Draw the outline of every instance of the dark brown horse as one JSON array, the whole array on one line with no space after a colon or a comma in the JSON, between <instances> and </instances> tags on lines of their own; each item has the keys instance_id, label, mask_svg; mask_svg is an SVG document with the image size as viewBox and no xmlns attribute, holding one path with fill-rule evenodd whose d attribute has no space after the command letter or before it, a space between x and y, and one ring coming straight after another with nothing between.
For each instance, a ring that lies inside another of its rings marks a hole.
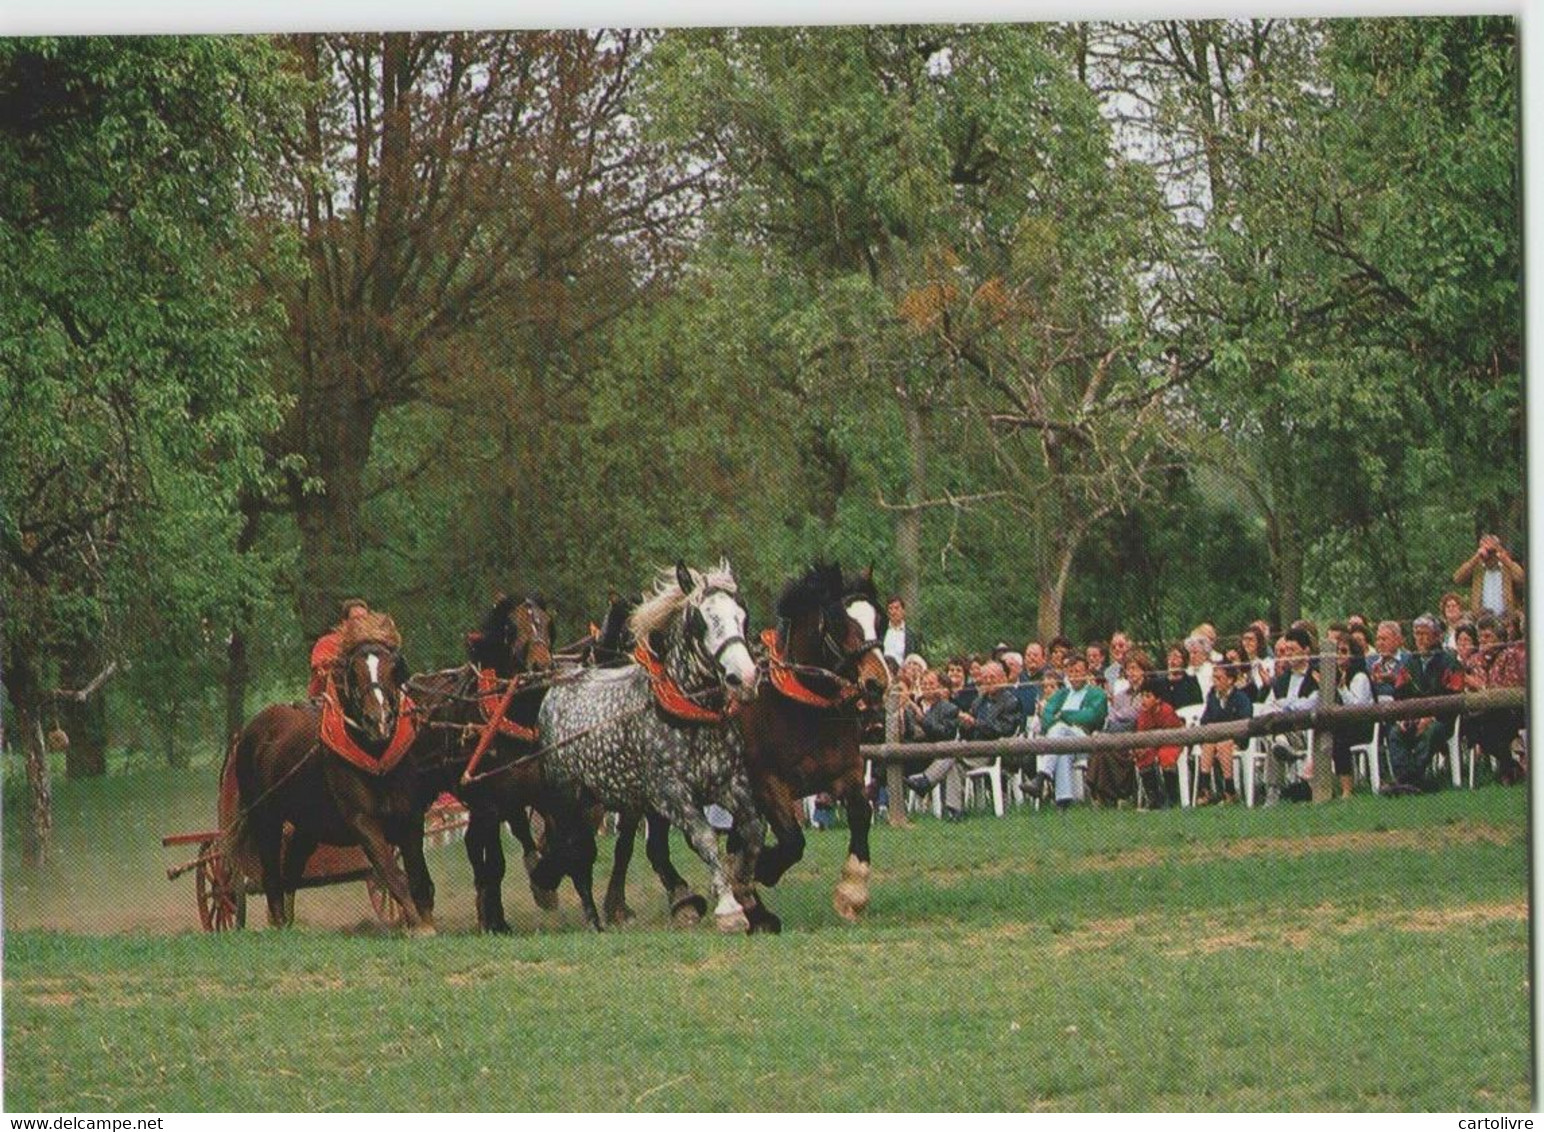
<instances>
[{"instance_id":1,"label":"dark brown horse","mask_svg":"<svg viewBox=\"0 0 1544 1132\"><path fill-rule=\"evenodd\" d=\"M832 901L842 917L855 922L869 902L871 807L864 790L864 762L859 751L862 703L881 704L890 680L878 637L880 603L870 570L844 578L839 565L817 565L785 587L777 606L779 625L768 641L766 690L743 707L738 717L756 807L770 825L777 843L761 850L755 880L770 887L804 854L802 798L817 793L831 793L845 806L849 827L849 850ZM670 896L673 912L694 906L689 889L669 862L668 826L651 813L648 820L647 855ZM607 904L620 900L628 857L619 841Z\"/></svg>"},{"instance_id":2,"label":"dark brown horse","mask_svg":"<svg viewBox=\"0 0 1544 1132\"><path fill-rule=\"evenodd\" d=\"M400 637L388 617L374 615L348 623L324 698L304 704L272 705L253 717L230 750L240 807L230 835L238 860L256 864L267 900L269 923L277 927L293 923L293 897L316 845L360 846L381 883L403 907L410 930L432 932L433 891L423 856L423 822L409 750L413 744L414 720L401 695L407 668L400 655ZM391 849L399 850L407 876L397 865Z\"/></svg>"},{"instance_id":3,"label":"dark brown horse","mask_svg":"<svg viewBox=\"0 0 1544 1132\"><path fill-rule=\"evenodd\" d=\"M502 901L502 882L507 867L500 830L506 822L522 847L527 873L536 864L538 848L528 808L538 803L541 786L541 764L532 757L538 747L536 719L552 666L553 621L544 600L536 594L523 599L501 596L466 642L471 663L462 668L412 676L408 688L427 716L414 752L419 769L420 801L425 810L441 792L451 792L468 807L469 821L465 845L474 876L478 928L492 932L510 932ZM462 782L463 771L511 681L516 681L514 695L471 782ZM556 893L532 886L532 896L544 909L556 907Z\"/></svg>"}]
</instances>

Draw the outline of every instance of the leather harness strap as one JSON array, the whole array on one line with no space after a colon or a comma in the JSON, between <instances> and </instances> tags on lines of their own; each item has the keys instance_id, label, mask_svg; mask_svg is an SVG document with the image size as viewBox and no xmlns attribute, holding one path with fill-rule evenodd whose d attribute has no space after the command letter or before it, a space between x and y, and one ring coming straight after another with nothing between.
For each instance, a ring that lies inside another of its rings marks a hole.
<instances>
[{"instance_id":1,"label":"leather harness strap","mask_svg":"<svg viewBox=\"0 0 1544 1132\"><path fill-rule=\"evenodd\" d=\"M377 776L385 775L398 765L414 742L418 728L414 706L405 692L401 693L396 727L388 747L378 756L373 756L360 747L351 735L332 680L329 675L323 695L323 704L319 738L327 748L353 766Z\"/></svg>"},{"instance_id":2,"label":"leather harness strap","mask_svg":"<svg viewBox=\"0 0 1544 1132\"><path fill-rule=\"evenodd\" d=\"M720 711L702 706L690 699L645 642L639 642L632 657L647 673L657 705L663 713L682 722L723 724L736 712L739 703L732 702L726 710Z\"/></svg>"},{"instance_id":3,"label":"leather harness strap","mask_svg":"<svg viewBox=\"0 0 1544 1132\"><path fill-rule=\"evenodd\" d=\"M774 627L762 631L761 639L769 654L768 674L773 687L784 696L799 703L818 708L836 709L844 707L860 694L860 688L835 673L830 673L830 677L838 682L839 690L835 695L826 695L813 691L801 681L794 667L782 657L778 632Z\"/></svg>"},{"instance_id":4,"label":"leather harness strap","mask_svg":"<svg viewBox=\"0 0 1544 1132\"><path fill-rule=\"evenodd\" d=\"M497 717L496 731L499 735L533 743L539 741L539 732L536 728L524 726L500 714L500 707L503 702L506 685L491 668L481 668L478 674L479 705L485 722L490 723Z\"/></svg>"}]
</instances>

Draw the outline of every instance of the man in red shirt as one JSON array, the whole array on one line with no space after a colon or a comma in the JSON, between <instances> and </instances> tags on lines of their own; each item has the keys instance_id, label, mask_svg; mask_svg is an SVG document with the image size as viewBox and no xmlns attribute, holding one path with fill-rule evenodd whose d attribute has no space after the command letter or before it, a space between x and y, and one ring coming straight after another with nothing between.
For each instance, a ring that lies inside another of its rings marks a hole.
<instances>
[{"instance_id":1,"label":"man in red shirt","mask_svg":"<svg viewBox=\"0 0 1544 1132\"><path fill-rule=\"evenodd\" d=\"M366 602L360 599L348 599L341 606L342 619L336 626L317 640L310 654L310 679L307 691L307 697L320 696L324 692L328 673L337 658L344 625L349 621L367 615L370 611Z\"/></svg>"}]
</instances>

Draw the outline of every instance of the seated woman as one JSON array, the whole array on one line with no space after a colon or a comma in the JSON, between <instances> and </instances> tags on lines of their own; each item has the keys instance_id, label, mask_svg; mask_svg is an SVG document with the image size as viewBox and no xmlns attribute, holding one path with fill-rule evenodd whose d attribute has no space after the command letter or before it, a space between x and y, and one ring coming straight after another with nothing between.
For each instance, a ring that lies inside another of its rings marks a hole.
<instances>
[{"instance_id":1,"label":"seated woman","mask_svg":"<svg viewBox=\"0 0 1544 1132\"><path fill-rule=\"evenodd\" d=\"M1178 743L1159 747L1142 748L1134 752L1135 767L1143 782L1148 798L1148 809L1163 809L1170 805L1177 805L1180 798L1177 765L1182 748ZM1137 732L1184 727L1183 722L1170 704L1159 696L1157 690L1143 686L1137 725Z\"/></svg>"},{"instance_id":2,"label":"seated woman","mask_svg":"<svg viewBox=\"0 0 1544 1132\"><path fill-rule=\"evenodd\" d=\"M1502 623L1487 613L1478 621L1479 647L1476 653L1489 661L1484 668L1483 688L1525 687L1527 677L1526 642L1515 614L1511 616L1514 639L1504 642ZM1483 753L1496 762L1496 782L1510 786L1524 780L1525 768L1518 763L1511 745L1526 723L1525 711L1520 708L1501 708L1479 713L1469 725Z\"/></svg>"},{"instance_id":3,"label":"seated woman","mask_svg":"<svg viewBox=\"0 0 1544 1132\"><path fill-rule=\"evenodd\" d=\"M1274 660L1269 651L1266 636L1257 625L1249 625L1240 636L1242 658L1247 667L1247 672L1234 683L1248 694L1252 702L1258 703L1263 702L1268 698L1274 676Z\"/></svg>"},{"instance_id":4,"label":"seated woman","mask_svg":"<svg viewBox=\"0 0 1544 1132\"><path fill-rule=\"evenodd\" d=\"M1343 705L1367 705L1374 701L1373 689L1366 670L1365 650L1356 637L1346 634L1337 643L1337 702ZM1343 799L1352 796L1354 780L1353 746L1369 742L1374 724L1367 723L1359 725L1344 725L1334 728L1332 735L1332 759ZM1371 757L1376 759L1379 753L1373 750Z\"/></svg>"},{"instance_id":5,"label":"seated woman","mask_svg":"<svg viewBox=\"0 0 1544 1132\"><path fill-rule=\"evenodd\" d=\"M1086 772L1086 784L1090 798L1096 805L1115 805L1134 796L1136 788L1135 754L1132 750L1116 751L1100 750L1090 756ZM1144 680L1151 669L1151 661L1143 652L1135 651L1128 655L1123 671L1124 680L1116 681L1117 689L1109 694L1109 706L1104 729L1107 733L1135 731L1140 708L1141 691Z\"/></svg>"},{"instance_id":6,"label":"seated woman","mask_svg":"<svg viewBox=\"0 0 1544 1132\"><path fill-rule=\"evenodd\" d=\"M1187 671L1187 651L1182 645L1171 645L1167 651L1167 669L1163 680L1150 680L1147 685L1154 689L1165 702L1176 709L1204 703L1204 694L1198 679L1194 674Z\"/></svg>"}]
</instances>

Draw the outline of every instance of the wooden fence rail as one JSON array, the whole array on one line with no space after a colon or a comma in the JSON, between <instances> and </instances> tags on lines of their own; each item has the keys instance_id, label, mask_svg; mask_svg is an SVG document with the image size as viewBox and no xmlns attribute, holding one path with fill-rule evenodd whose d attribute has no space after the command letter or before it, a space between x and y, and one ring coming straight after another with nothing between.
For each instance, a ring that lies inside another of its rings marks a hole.
<instances>
[{"instance_id":1,"label":"wooden fence rail","mask_svg":"<svg viewBox=\"0 0 1544 1132\"><path fill-rule=\"evenodd\" d=\"M904 797L902 762L951 754L990 758L1000 756L1020 761L1037 755L1128 750L1170 745L1189 745L1230 740L1241 742L1253 737L1312 729L1325 736L1338 726L1473 714L1491 710L1526 708L1526 690L1518 686L1434 697L1382 701L1368 705L1325 705L1311 711L1274 711L1238 721L1183 728L1129 732L1096 732L1087 736L1066 738L1022 737L977 741L950 740L937 743L903 743L899 741L899 699L892 696L887 714L887 741L861 747L864 756L887 764L887 781L891 798ZM904 807L890 806L891 821L904 822Z\"/></svg>"}]
</instances>

